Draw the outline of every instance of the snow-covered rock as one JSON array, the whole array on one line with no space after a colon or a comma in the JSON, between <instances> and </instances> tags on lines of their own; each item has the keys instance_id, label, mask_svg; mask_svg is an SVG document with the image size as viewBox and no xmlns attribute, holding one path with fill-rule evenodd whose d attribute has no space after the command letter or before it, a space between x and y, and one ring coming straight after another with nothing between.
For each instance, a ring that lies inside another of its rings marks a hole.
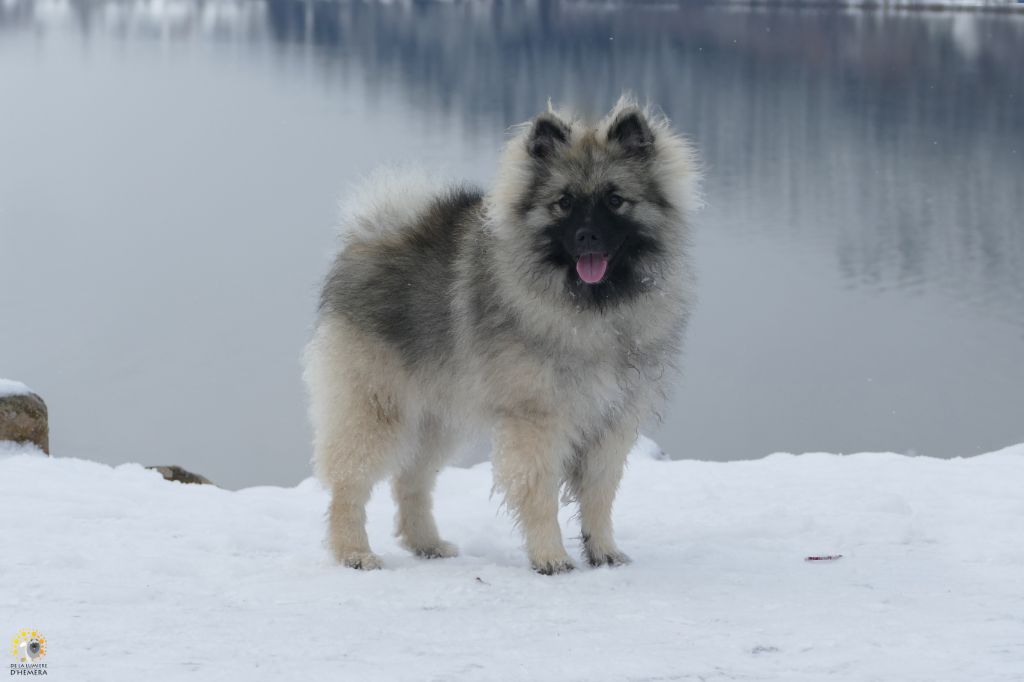
<instances>
[{"instance_id":1,"label":"snow-covered rock","mask_svg":"<svg viewBox=\"0 0 1024 682\"><path fill-rule=\"evenodd\" d=\"M47 408L44 401L21 382L0 378L0 441L27 442L33 444L45 452L49 452L49 433Z\"/></svg>"},{"instance_id":2,"label":"snow-covered rock","mask_svg":"<svg viewBox=\"0 0 1024 682\"><path fill-rule=\"evenodd\" d=\"M446 560L417 560L399 547L390 532L394 510L385 486L377 490L368 510L370 541L386 561L386 570L362 573L334 565L322 545L328 496L313 479L294 488L260 487L236 491L171 483L138 465L106 466L85 460L41 457L7 444L0 447L0 512L4 528L0 570L0 636L33 627L46 635L48 674L59 680L648 680L1024 680L1024 444L970 459L943 460L888 454L772 456L745 462L658 461L634 452L614 513L621 547L635 559L627 568L580 569L562 576L544 577L531 573L516 530L491 493L490 465L445 470L438 483L437 512L443 535L461 546L462 556ZM567 508L561 518L568 545L578 554L579 527ZM807 555L843 555L838 561L805 562Z\"/></svg>"},{"instance_id":3,"label":"snow-covered rock","mask_svg":"<svg viewBox=\"0 0 1024 682\"><path fill-rule=\"evenodd\" d=\"M212 485L212 482L204 476L194 473L176 465L159 465L157 466L148 466L146 468L160 473L165 480L178 482L188 484L199 484Z\"/></svg>"},{"instance_id":4,"label":"snow-covered rock","mask_svg":"<svg viewBox=\"0 0 1024 682\"><path fill-rule=\"evenodd\" d=\"M18 381L8 379L0 378L0 398L9 396L30 394L31 390L24 384Z\"/></svg>"}]
</instances>

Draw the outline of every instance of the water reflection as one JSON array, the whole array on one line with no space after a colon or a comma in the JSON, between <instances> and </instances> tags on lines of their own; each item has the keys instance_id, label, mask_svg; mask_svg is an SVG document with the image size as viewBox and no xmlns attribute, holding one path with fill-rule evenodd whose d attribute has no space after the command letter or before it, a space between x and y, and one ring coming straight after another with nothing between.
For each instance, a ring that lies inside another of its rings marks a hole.
<instances>
[{"instance_id":1,"label":"water reflection","mask_svg":"<svg viewBox=\"0 0 1024 682\"><path fill-rule=\"evenodd\" d=\"M942 456L980 451L1024 439L1017 392L1024 379L1024 115L1019 64L1024 63L1024 13L758 9L695 2L659 4L568 2L474 3L175 0L124 2L0 0L0 54L0 75L32 72L56 44L123 45L125 63L146 46L159 46L166 61L197 59L186 71L199 78L204 64L238 60L271 79L297 120L319 120L307 94L316 91L332 101L379 111L377 136L396 121L416 122L393 137L414 156L464 140L474 161L463 165L475 172L491 167L503 128L531 116L548 97L599 113L625 89L657 103L695 139L706 162L708 206L698 238L703 304L694 323L685 384L660 433L675 453L714 458L757 456L771 449L912 449ZM306 447L295 368L287 367L270 389L287 394L290 407L274 449ZM302 187L317 178L310 165L274 177L280 207L309 200ZM299 466L266 453L266 471L227 483L297 479ZM196 133L197 148L215 149L225 118ZM294 351L296 337L282 334L258 361ZM344 174L366 171L372 154L346 157ZM350 117L309 131L330 141ZM217 179L199 175L180 179L183 188ZM175 83L185 103L198 92ZM256 171L241 163L230 171L247 177ZM305 290L283 306L306 305ZM309 253L323 242L303 236ZM19 349L10 331L0 341ZM9 238L11 227L0 223L0 238Z\"/></svg>"},{"instance_id":2,"label":"water reflection","mask_svg":"<svg viewBox=\"0 0 1024 682\"><path fill-rule=\"evenodd\" d=\"M697 3L621 7L588 2L432 3L297 2L292 0L189 2L9 2L0 6L0 28L45 30L60 22L122 38L231 41L315 49L316 66L327 79L363 78L369 91L399 88L414 110L455 113L469 130L509 125L528 118L549 95L596 113L625 89L656 102L698 140L709 165L712 202L730 204L734 229L781 230L832 246L840 270L854 286L912 286L934 280L946 291L1024 323L1023 230L1017 226L1024 209L1024 111L1018 66L1024 62L1024 14L820 11L741 11Z\"/></svg>"}]
</instances>

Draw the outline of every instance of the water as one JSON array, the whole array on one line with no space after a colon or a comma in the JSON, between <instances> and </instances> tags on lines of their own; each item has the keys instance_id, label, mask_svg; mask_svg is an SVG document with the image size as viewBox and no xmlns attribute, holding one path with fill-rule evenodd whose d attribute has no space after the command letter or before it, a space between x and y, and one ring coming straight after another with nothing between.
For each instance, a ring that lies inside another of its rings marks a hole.
<instances>
[{"instance_id":1,"label":"water","mask_svg":"<svg viewBox=\"0 0 1024 682\"><path fill-rule=\"evenodd\" d=\"M412 160L487 184L507 127L541 110L548 97L600 113L626 88L659 104L698 145L707 166L707 209L701 214L695 244L701 302L691 325L681 384L654 435L673 456L719 460L758 457L777 450L895 450L943 457L987 451L1024 440L1024 89L1024 13L839 11L820 8L760 10L708 6L559 3L334 4L323 2L34 2L3 0L0 17L0 374L32 384L51 404L53 452L115 463L180 464L225 485L291 484L308 475L309 446L298 358L312 322L318 283L330 260L337 199L344 186L380 162Z\"/></svg>"}]
</instances>

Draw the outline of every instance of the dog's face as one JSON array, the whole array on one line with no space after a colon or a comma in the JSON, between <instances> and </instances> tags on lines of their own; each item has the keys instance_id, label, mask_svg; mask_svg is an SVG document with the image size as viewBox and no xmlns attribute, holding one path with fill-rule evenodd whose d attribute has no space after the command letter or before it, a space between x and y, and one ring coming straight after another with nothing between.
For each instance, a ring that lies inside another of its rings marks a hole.
<instances>
[{"instance_id":1,"label":"dog's face","mask_svg":"<svg viewBox=\"0 0 1024 682\"><path fill-rule=\"evenodd\" d=\"M543 113L530 123L526 133L513 141L505 162L514 168L503 168L504 191L498 196L511 204L504 212L503 236L522 243L517 258L523 277L542 284L546 293L568 298L578 305L603 307L625 302L652 288L682 246L686 206L679 206L681 194L675 186L688 181L689 150L659 119L654 126L638 107L622 103L595 127L567 121L553 113Z\"/></svg>"}]
</instances>

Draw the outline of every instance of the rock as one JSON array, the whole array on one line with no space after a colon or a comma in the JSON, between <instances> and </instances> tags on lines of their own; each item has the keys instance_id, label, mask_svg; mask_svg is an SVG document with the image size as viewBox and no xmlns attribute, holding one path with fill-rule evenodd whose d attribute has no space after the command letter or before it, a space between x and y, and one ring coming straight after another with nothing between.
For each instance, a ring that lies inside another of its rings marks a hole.
<instances>
[{"instance_id":1,"label":"rock","mask_svg":"<svg viewBox=\"0 0 1024 682\"><path fill-rule=\"evenodd\" d=\"M633 449L633 456L647 457L655 460L664 461L670 461L671 457L653 440L642 435L639 435Z\"/></svg>"},{"instance_id":2,"label":"rock","mask_svg":"<svg viewBox=\"0 0 1024 682\"><path fill-rule=\"evenodd\" d=\"M36 394L29 392L22 393L0 393L0 441L28 442L34 444L49 455L48 411L45 402Z\"/></svg>"},{"instance_id":3,"label":"rock","mask_svg":"<svg viewBox=\"0 0 1024 682\"><path fill-rule=\"evenodd\" d=\"M213 485L211 481L205 477L188 471L179 466L172 465L170 466L149 466L145 468L159 472L167 481L175 481L187 484L200 484Z\"/></svg>"}]
</instances>

